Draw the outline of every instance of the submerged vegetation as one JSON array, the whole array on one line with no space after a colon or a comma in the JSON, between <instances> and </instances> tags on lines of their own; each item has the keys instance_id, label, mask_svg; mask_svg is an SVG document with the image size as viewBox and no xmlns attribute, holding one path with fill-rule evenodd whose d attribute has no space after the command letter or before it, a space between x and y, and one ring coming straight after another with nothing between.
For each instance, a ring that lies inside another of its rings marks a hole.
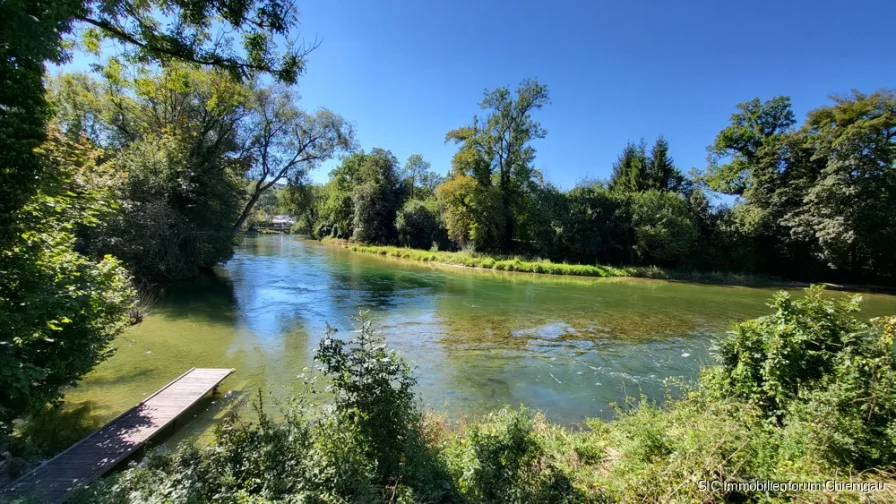
<instances>
[{"instance_id":1,"label":"submerged vegetation","mask_svg":"<svg viewBox=\"0 0 896 504\"><path fill-rule=\"evenodd\" d=\"M720 345L720 364L704 369L698 384L686 385L680 397L658 407L641 398L618 406L615 420L590 419L582 426L558 426L532 411L507 409L454 425L421 410L409 366L383 343L363 315L353 338L343 342L330 330L317 351L318 367L302 375L306 392L284 406L282 418L270 417L257 399L255 422L231 414L207 446L185 444L173 451L156 453L139 465L81 491L75 502L546 502L710 502L795 500L801 502L891 501L894 490L765 493L700 486L704 481L850 481L876 484L893 480L896 448L896 363L892 351L896 317L859 321L859 298L832 300L816 286L797 298L781 292L771 300L772 314L739 324ZM309 400L312 394L331 398L325 407Z\"/></svg>"}]
</instances>

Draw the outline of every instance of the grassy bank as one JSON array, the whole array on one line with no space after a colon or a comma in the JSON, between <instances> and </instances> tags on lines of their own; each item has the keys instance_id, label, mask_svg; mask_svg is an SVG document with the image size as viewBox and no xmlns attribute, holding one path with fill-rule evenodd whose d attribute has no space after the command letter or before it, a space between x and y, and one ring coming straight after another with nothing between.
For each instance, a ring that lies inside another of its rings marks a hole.
<instances>
[{"instance_id":1,"label":"grassy bank","mask_svg":"<svg viewBox=\"0 0 896 504\"><path fill-rule=\"evenodd\" d=\"M896 330L896 316L866 323L856 316L859 299L828 300L819 289L811 289L803 296L775 295L770 315L739 324L719 346L719 364L704 369L698 382L661 407L640 398L619 406L614 421L593 419L574 427L553 424L540 414L525 410L503 409L484 417L451 425L443 418L421 411L408 364L386 346L363 315L348 342L328 332L316 352L317 367L299 376L307 391L285 407L282 420L266 416L259 395L254 423L234 414L218 427L212 445L182 444L177 450L153 455L143 463L81 491L71 502L108 504L155 502L288 503L406 503L805 502L893 502L896 461L896 358L891 351ZM760 482L841 482L840 488L761 490L749 483ZM315 406L309 395L324 393L333 398L327 407ZM869 484L866 488L841 486L844 482Z\"/></svg>"},{"instance_id":2,"label":"grassy bank","mask_svg":"<svg viewBox=\"0 0 896 504\"><path fill-rule=\"evenodd\" d=\"M560 263L555 263L546 259L530 260L517 256L497 256L478 253L439 251L431 251L391 246L344 244L343 246L351 251L424 262L433 262L441 264L506 271L560 275L599 277L615 277L638 276L657 278L664 278L668 276L663 269L655 267L640 268L636 267L622 267Z\"/></svg>"},{"instance_id":3,"label":"grassy bank","mask_svg":"<svg viewBox=\"0 0 896 504\"><path fill-rule=\"evenodd\" d=\"M416 261L497 271L503 271L570 276L592 277L596 278L623 277L660 279L707 283L747 285L798 286L808 285L795 282L785 282L778 278L740 273L670 269L653 266L620 266L555 263L547 259L529 259L518 256L498 256L479 253L440 251L432 251L392 246L359 245L342 240L332 243L342 246L350 251Z\"/></svg>"}]
</instances>

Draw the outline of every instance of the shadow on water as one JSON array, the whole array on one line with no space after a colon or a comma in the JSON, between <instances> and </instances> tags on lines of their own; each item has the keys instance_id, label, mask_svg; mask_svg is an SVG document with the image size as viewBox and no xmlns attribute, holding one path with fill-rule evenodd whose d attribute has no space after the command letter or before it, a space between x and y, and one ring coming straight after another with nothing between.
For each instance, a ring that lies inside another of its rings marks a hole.
<instances>
[{"instance_id":1,"label":"shadow on water","mask_svg":"<svg viewBox=\"0 0 896 504\"><path fill-rule=\"evenodd\" d=\"M120 386L142 382L151 377L155 374L153 370L145 368L141 369L132 367L127 369L124 373L120 374L91 376L90 385L100 387L112 385Z\"/></svg>"},{"instance_id":2,"label":"shadow on water","mask_svg":"<svg viewBox=\"0 0 896 504\"><path fill-rule=\"evenodd\" d=\"M75 407L47 406L38 413L32 416L28 422L22 424L21 429L16 432L16 439L34 451L33 455L39 458L48 458L62 451L102 426L102 422L95 413L95 403L87 401L81 403Z\"/></svg>"},{"instance_id":3,"label":"shadow on water","mask_svg":"<svg viewBox=\"0 0 896 504\"><path fill-rule=\"evenodd\" d=\"M237 300L235 295L233 282L223 271L217 269L208 271L204 271L196 278L169 284L159 287L157 293L158 298L151 311L163 316L173 318L193 318L197 317L205 319L212 323L233 324L236 319Z\"/></svg>"}]
</instances>

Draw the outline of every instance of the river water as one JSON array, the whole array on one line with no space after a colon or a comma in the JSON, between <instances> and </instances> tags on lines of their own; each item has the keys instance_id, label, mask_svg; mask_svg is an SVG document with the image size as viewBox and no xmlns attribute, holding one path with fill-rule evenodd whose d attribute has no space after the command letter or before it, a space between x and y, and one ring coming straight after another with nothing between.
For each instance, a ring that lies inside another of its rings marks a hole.
<instances>
[{"instance_id":1,"label":"river water","mask_svg":"<svg viewBox=\"0 0 896 504\"><path fill-rule=\"evenodd\" d=\"M612 416L611 403L642 395L661 401L670 388L667 378L695 380L700 366L711 362L712 343L736 322L767 313L766 301L775 290L634 279L585 279L471 270L429 265L360 254L287 235L246 237L233 258L212 275L167 287L144 320L116 341L117 353L66 395L67 409L78 409L96 426L116 416L191 367L233 367L238 371L223 384L230 393L206 403L184 432L202 432L228 409L260 388L282 395L298 388L297 374L310 365L327 323L339 329L339 337L348 337L354 314L367 309L389 345L398 350L414 367L424 405L452 416L475 415L505 405L526 405L543 411L554 421L573 423L590 416ZM895 296L866 294L862 317L896 313Z\"/></svg>"}]
</instances>

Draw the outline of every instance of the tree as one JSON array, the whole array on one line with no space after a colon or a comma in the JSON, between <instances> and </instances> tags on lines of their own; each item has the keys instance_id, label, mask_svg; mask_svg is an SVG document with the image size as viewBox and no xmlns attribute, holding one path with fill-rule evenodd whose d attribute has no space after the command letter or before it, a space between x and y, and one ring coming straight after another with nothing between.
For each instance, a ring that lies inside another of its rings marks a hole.
<instances>
[{"instance_id":1,"label":"tree","mask_svg":"<svg viewBox=\"0 0 896 504\"><path fill-rule=\"evenodd\" d=\"M802 172L802 202L790 211L785 220L795 236L817 243L817 253L829 267L868 279L876 275L896 276L896 261L892 252L896 247L896 157L896 91L879 91L869 95L856 92L847 97L835 97L833 105L812 111L803 130L813 158L824 162L820 168Z\"/></svg>"},{"instance_id":2,"label":"tree","mask_svg":"<svg viewBox=\"0 0 896 504\"><path fill-rule=\"evenodd\" d=\"M71 139L90 133L92 141L117 154L105 162L118 175L110 184L110 191L121 204L118 209L105 215L98 225L83 232L81 237L84 249L96 257L112 254L122 260L138 278L152 281L186 278L231 257L234 243L231 227L240 214L244 201L242 174L246 169L247 160L243 152L243 129L248 113L245 104L251 90L220 70L205 70L184 64L169 64L160 73L140 70L131 74L114 65L107 68L103 82L96 82L84 75L62 76L51 84L53 102L63 113L63 129Z\"/></svg>"},{"instance_id":3,"label":"tree","mask_svg":"<svg viewBox=\"0 0 896 504\"><path fill-rule=\"evenodd\" d=\"M425 199L431 197L434 193L435 189L444 179L436 173L432 171L430 163L424 160L420 154L412 154L408 159L402 171L402 178L407 181L411 189L412 197L420 199Z\"/></svg>"},{"instance_id":4,"label":"tree","mask_svg":"<svg viewBox=\"0 0 896 504\"><path fill-rule=\"evenodd\" d=\"M720 132L711 146L707 147L709 166L704 178L711 189L731 194L744 195L754 184L753 177L757 159L763 147L767 146L779 136L791 131L795 123L795 118L790 106L790 99L786 97L777 97L761 103L758 98L737 105L738 111L731 115L731 124Z\"/></svg>"},{"instance_id":5,"label":"tree","mask_svg":"<svg viewBox=\"0 0 896 504\"><path fill-rule=\"evenodd\" d=\"M683 188L684 182L684 178L680 171L675 168L673 161L668 152L669 146L668 142L661 135L656 141L651 151L648 161L648 172L650 179L649 188L661 191L670 191L677 192Z\"/></svg>"},{"instance_id":6,"label":"tree","mask_svg":"<svg viewBox=\"0 0 896 504\"><path fill-rule=\"evenodd\" d=\"M686 259L697 243L697 227L687 203L682 196L653 189L632 195L632 222L635 238L635 249L640 259L662 264L674 265Z\"/></svg>"},{"instance_id":7,"label":"tree","mask_svg":"<svg viewBox=\"0 0 896 504\"><path fill-rule=\"evenodd\" d=\"M494 186L483 186L469 175L455 173L436 189L437 200L445 207L445 222L449 238L460 247L469 247L486 250L498 247L501 226L504 221L500 195Z\"/></svg>"},{"instance_id":8,"label":"tree","mask_svg":"<svg viewBox=\"0 0 896 504\"><path fill-rule=\"evenodd\" d=\"M248 173L249 178L257 182L254 189L232 229L234 235L238 232L261 196L278 182L285 179L299 181L310 171L340 151L353 149L354 129L340 116L326 109L320 109L313 114L301 110L296 107L294 94L286 88L275 86L261 89L255 93L253 109L248 127L250 132L249 147L252 163Z\"/></svg>"},{"instance_id":9,"label":"tree","mask_svg":"<svg viewBox=\"0 0 896 504\"><path fill-rule=\"evenodd\" d=\"M647 190L652 182L650 172L649 160L646 151L646 144L643 139L639 144L628 143L614 165L609 185L610 190L625 192L638 192Z\"/></svg>"},{"instance_id":10,"label":"tree","mask_svg":"<svg viewBox=\"0 0 896 504\"><path fill-rule=\"evenodd\" d=\"M456 156L455 169L472 177L483 190L494 184L499 194L503 221L498 230L496 247L505 252L512 248L512 241L515 237L517 211L521 202L520 196L533 174L531 163L534 159L535 151L528 142L545 136L547 131L531 117L532 111L540 109L549 102L547 87L533 80L525 80L516 90L515 96L505 87L486 92L479 108L490 111L485 118L474 118L473 125L449 132L445 138L461 144L460 160Z\"/></svg>"},{"instance_id":11,"label":"tree","mask_svg":"<svg viewBox=\"0 0 896 504\"><path fill-rule=\"evenodd\" d=\"M353 239L365 243L392 243L395 239L395 227L396 215L405 197L398 173L398 162L392 152L375 147L369 154L360 153L358 177L360 184L353 189L351 198L353 207Z\"/></svg>"},{"instance_id":12,"label":"tree","mask_svg":"<svg viewBox=\"0 0 896 504\"><path fill-rule=\"evenodd\" d=\"M421 249L427 249L433 247L446 248L448 240L447 231L442 222L438 206L438 202L434 199L423 200L415 199L410 199L402 207L397 214L395 224L399 244L403 246Z\"/></svg>"},{"instance_id":13,"label":"tree","mask_svg":"<svg viewBox=\"0 0 896 504\"><path fill-rule=\"evenodd\" d=\"M40 178L48 167L39 162L32 151L45 139L44 130L51 113L43 93L44 62L62 63L71 56L63 40L78 25L86 27L82 34L83 46L98 53L103 39L111 39L122 43L123 55L131 64L160 63L183 61L223 69L235 76L245 78L257 73L270 73L283 82L294 83L304 68L305 58L311 49L289 42L279 54L274 38L287 36L297 21L294 4L270 0L215 0L208 2L185 0L136 2L127 0L10 0L0 4L0 16L4 20L0 53L0 106L6 113L0 115L0 242L6 239L15 213L40 188ZM161 23L157 17L160 13L170 22ZM231 39L234 33L238 34L240 44Z\"/></svg>"},{"instance_id":14,"label":"tree","mask_svg":"<svg viewBox=\"0 0 896 504\"><path fill-rule=\"evenodd\" d=\"M51 127L48 139L36 153L41 162L53 165L56 178L43 177L40 190L27 201L13 228L12 238L0 248L0 357L0 442L11 428L11 421L37 411L47 403L60 400L64 387L72 386L83 376L111 354L110 342L129 324L128 312L136 299L129 275L116 259L110 255L96 262L75 251L76 235L81 227L94 225L111 204L105 188L91 184L102 153L83 139L77 142L70 141L56 129Z\"/></svg>"}]
</instances>

